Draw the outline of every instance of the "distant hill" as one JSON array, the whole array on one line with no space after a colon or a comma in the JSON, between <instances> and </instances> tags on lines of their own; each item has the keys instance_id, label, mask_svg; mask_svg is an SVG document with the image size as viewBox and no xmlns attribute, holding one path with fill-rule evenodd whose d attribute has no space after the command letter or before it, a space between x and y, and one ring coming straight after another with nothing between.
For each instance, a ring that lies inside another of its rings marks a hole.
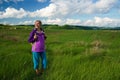
<instances>
[{"instance_id":1,"label":"distant hill","mask_svg":"<svg viewBox=\"0 0 120 80\"><path fill-rule=\"evenodd\" d=\"M91 26L84 26L80 25L82 26L74 25L65 25L61 26L57 25L50 25L44 24L44 26L43 24L44 28L55 29L76 29L89 30L120 30L120 27L105 27Z\"/></svg>"},{"instance_id":2,"label":"distant hill","mask_svg":"<svg viewBox=\"0 0 120 80\"><path fill-rule=\"evenodd\" d=\"M91 26L85 26L79 25L81 26L77 25L64 25L60 26L56 24L43 24L43 28L46 29L75 29L88 30L120 30L120 27L105 27ZM27 29L29 26L29 28L33 28L35 26L33 25L6 25L0 24L0 29L3 28L9 28L20 29L24 28Z\"/></svg>"}]
</instances>

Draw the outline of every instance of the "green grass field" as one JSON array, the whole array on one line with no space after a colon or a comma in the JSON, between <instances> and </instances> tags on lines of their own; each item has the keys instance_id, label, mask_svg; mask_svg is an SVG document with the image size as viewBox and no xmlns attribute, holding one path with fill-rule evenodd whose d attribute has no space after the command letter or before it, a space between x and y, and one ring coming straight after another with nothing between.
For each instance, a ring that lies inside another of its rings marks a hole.
<instances>
[{"instance_id":1,"label":"green grass field","mask_svg":"<svg viewBox=\"0 0 120 80\"><path fill-rule=\"evenodd\" d=\"M110 30L74 30L54 29L47 29L45 30L47 37L46 44L47 64L47 68L44 74L40 76L36 76L34 71L33 68L32 57L31 50L31 46L27 41L31 30L23 29L12 30L4 29L0 29L0 80L120 80L120 31Z\"/></svg>"}]
</instances>

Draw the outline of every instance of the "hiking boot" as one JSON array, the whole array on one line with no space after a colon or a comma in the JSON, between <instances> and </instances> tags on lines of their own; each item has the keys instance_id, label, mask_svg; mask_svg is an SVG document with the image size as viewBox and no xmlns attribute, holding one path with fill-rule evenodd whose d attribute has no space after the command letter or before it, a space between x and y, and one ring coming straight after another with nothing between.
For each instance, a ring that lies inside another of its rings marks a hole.
<instances>
[{"instance_id":1,"label":"hiking boot","mask_svg":"<svg viewBox=\"0 0 120 80\"><path fill-rule=\"evenodd\" d=\"M41 69L40 72L40 74L43 74L44 70L45 69Z\"/></svg>"},{"instance_id":2,"label":"hiking boot","mask_svg":"<svg viewBox=\"0 0 120 80\"><path fill-rule=\"evenodd\" d=\"M35 70L37 75L41 74L39 73L41 72L37 69Z\"/></svg>"}]
</instances>

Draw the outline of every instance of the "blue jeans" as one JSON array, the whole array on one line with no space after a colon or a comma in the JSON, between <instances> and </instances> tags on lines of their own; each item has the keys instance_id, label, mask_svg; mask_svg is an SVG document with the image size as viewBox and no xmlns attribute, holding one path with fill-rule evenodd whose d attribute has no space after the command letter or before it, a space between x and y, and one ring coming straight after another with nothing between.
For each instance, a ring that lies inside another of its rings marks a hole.
<instances>
[{"instance_id":1,"label":"blue jeans","mask_svg":"<svg viewBox=\"0 0 120 80\"><path fill-rule=\"evenodd\" d=\"M47 65L46 56L46 52L32 52L33 56L34 70L35 68L35 70L39 68L39 62L40 60L39 59L41 58L41 64L43 69L46 69L46 63Z\"/></svg>"}]
</instances>

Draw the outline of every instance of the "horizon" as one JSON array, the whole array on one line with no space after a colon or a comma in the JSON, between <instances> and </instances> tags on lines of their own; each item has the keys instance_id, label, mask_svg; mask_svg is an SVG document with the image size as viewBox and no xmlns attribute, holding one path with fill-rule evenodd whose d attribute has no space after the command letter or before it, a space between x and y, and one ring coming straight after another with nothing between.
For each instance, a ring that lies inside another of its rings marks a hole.
<instances>
[{"instance_id":1,"label":"horizon","mask_svg":"<svg viewBox=\"0 0 120 80\"><path fill-rule=\"evenodd\" d=\"M18 25L33 25L35 20L40 20L44 23L42 24L48 24L67 25L65 24L72 25L76 25L80 26L80 25L84 26L88 26L109 27L119 27L120 25L120 1L118 0L65 0L28 0L30 1L24 0L0 0L0 24Z\"/></svg>"},{"instance_id":2,"label":"horizon","mask_svg":"<svg viewBox=\"0 0 120 80\"><path fill-rule=\"evenodd\" d=\"M107 28L109 29L112 28L110 29L114 28L112 29L116 28L120 28L120 26L115 27L113 26L109 27L107 26L103 27L105 26L93 26L81 25L72 25L66 24L62 25L54 24L42 24L42 26L50 26L63 27L67 25L67 26L72 27L83 27L88 28L86 27L91 28L102 28L107 29ZM1 27L1 25L4 26L15 26L13 27L17 26L15 27L20 26L34 26L34 24L0 24Z\"/></svg>"}]
</instances>

